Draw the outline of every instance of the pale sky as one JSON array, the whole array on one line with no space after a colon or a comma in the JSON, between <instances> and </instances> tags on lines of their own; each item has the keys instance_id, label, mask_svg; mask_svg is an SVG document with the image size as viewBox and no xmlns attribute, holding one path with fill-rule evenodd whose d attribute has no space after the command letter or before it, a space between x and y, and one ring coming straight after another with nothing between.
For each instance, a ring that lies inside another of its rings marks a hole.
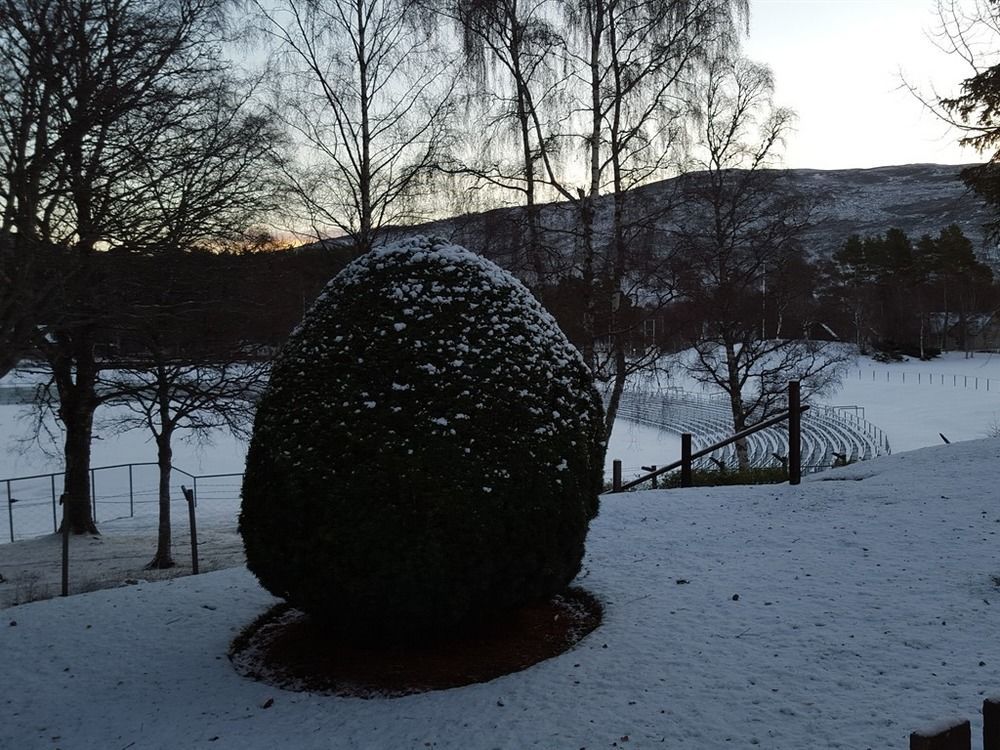
<instances>
[{"instance_id":1,"label":"pale sky","mask_svg":"<svg viewBox=\"0 0 1000 750\"><path fill-rule=\"evenodd\" d=\"M975 151L958 147L957 136L902 87L902 76L929 93L933 85L942 93L954 93L969 71L965 64L936 48L928 36L937 25L934 0L751 0L750 35L743 48L748 57L771 66L776 78L776 103L797 111L796 131L789 135L783 165L794 168L849 168L929 162L961 164L984 160Z\"/></svg>"}]
</instances>

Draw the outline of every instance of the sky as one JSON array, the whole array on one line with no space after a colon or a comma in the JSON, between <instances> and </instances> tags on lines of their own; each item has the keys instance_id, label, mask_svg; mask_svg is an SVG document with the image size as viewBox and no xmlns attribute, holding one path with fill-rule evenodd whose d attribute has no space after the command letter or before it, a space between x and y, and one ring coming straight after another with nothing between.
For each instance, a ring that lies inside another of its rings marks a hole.
<instances>
[{"instance_id":1,"label":"sky","mask_svg":"<svg viewBox=\"0 0 1000 750\"><path fill-rule=\"evenodd\" d=\"M963 62L935 48L931 34L938 24L934 0L751 0L750 34L743 47L748 58L770 65L776 80L775 103L797 111L796 131L787 139L783 165L792 168L857 168L925 162L963 164L982 160L974 150L957 146L958 136L931 113L902 85L904 77L925 92L953 93L970 72Z\"/></svg>"}]
</instances>

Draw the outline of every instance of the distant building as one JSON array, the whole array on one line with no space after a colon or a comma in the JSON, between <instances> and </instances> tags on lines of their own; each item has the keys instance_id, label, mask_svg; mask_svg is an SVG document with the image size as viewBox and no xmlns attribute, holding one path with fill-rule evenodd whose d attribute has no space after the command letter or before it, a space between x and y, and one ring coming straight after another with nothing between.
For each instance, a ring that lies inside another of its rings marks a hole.
<instances>
[{"instance_id":1,"label":"distant building","mask_svg":"<svg viewBox=\"0 0 1000 750\"><path fill-rule=\"evenodd\" d=\"M940 345L941 350L976 351L1000 351L1000 315L993 313L975 313L964 316L964 320L956 313L931 313L929 321L930 334L933 342Z\"/></svg>"}]
</instances>

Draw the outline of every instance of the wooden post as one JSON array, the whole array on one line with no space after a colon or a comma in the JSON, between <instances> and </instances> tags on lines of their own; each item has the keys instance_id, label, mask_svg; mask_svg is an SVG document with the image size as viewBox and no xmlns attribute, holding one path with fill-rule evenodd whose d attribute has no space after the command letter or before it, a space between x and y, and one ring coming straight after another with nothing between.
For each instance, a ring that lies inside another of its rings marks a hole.
<instances>
[{"instance_id":1,"label":"wooden post","mask_svg":"<svg viewBox=\"0 0 1000 750\"><path fill-rule=\"evenodd\" d=\"M1000 697L987 699L983 702L983 750L1000 750Z\"/></svg>"},{"instance_id":2,"label":"wooden post","mask_svg":"<svg viewBox=\"0 0 1000 750\"><path fill-rule=\"evenodd\" d=\"M613 468L612 491L616 493L621 492L622 478L621 480L622 466L621 461L616 459L617 460L613 460Z\"/></svg>"},{"instance_id":3,"label":"wooden post","mask_svg":"<svg viewBox=\"0 0 1000 750\"><path fill-rule=\"evenodd\" d=\"M934 733L924 732L915 732L910 735L910 750L971 750L971 726L969 720L958 722L942 730L930 730Z\"/></svg>"},{"instance_id":4,"label":"wooden post","mask_svg":"<svg viewBox=\"0 0 1000 750\"><path fill-rule=\"evenodd\" d=\"M649 466L642 466L641 469L649 473L654 472L658 469L656 465L651 465ZM654 476L651 480L652 489L658 489L658 476Z\"/></svg>"},{"instance_id":5,"label":"wooden post","mask_svg":"<svg viewBox=\"0 0 1000 750\"><path fill-rule=\"evenodd\" d=\"M62 539L61 582L61 596L66 597L69 592L69 542L70 526L67 516L67 510L66 495L64 492L60 497L59 503L63 506L63 516L61 533Z\"/></svg>"},{"instance_id":6,"label":"wooden post","mask_svg":"<svg viewBox=\"0 0 1000 750\"><path fill-rule=\"evenodd\" d=\"M11 493L11 480L7 479L6 484L8 509L9 527L10 542L14 543L14 525L12 508L14 500Z\"/></svg>"},{"instance_id":7,"label":"wooden post","mask_svg":"<svg viewBox=\"0 0 1000 750\"><path fill-rule=\"evenodd\" d=\"M54 528L54 533L58 533L59 529L57 514L57 502L55 488L55 474L50 475L50 480L52 503L53 524Z\"/></svg>"},{"instance_id":8,"label":"wooden post","mask_svg":"<svg viewBox=\"0 0 1000 750\"><path fill-rule=\"evenodd\" d=\"M197 543L197 536L195 506L195 495L193 489L188 489L182 485L181 488L186 500L188 504L191 547L192 569L192 574L199 574L199 565Z\"/></svg>"},{"instance_id":9,"label":"wooden post","mask_svg":"<svg viewBox=\"0 0 1000 750\"><path fill-rule=\"evenodd\" d=\"M789 481L790 485L798 485L801 480L801 428L800 385L799 381L790 381L788 388L789 427L789 440L788 461Z\"/></svg>"},{"instance_id":10,"label":"wooden post","mask_svg":"<svg viewBox=\"0 0 1000 750\"><path fill-rule=\"evenodd\" d=\"M681 438L681 458L682 462L681 469L681 487L692 487L692 461L691 457L692 451L692 435L689 433L682 433Z\"/></svg>"}]
</instances>

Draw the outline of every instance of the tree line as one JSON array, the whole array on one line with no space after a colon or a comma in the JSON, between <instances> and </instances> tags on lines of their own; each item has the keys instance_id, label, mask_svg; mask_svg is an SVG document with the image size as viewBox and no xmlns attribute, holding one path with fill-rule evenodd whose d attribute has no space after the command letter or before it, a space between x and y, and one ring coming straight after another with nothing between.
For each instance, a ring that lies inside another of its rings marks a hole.
<instances>
[{"instance_id":1,"label":"tree line","mask_svg":"<svg viewBox=\"0 0 1000 750\"><path fill-rule=\"evenodd\" d=\"M901 230L892 227L882 235L869 237L851 236L834 255L828 295L830 302L848 314L858 349L863 353L876 349L888 355L903 353L925 359L951 347L970 353L973 332L996 310L1000 299L991 268L977 259L971 242L955 224L942 229L937 236L924 235L914 242Z\"/></svg>"}]
</instances>

